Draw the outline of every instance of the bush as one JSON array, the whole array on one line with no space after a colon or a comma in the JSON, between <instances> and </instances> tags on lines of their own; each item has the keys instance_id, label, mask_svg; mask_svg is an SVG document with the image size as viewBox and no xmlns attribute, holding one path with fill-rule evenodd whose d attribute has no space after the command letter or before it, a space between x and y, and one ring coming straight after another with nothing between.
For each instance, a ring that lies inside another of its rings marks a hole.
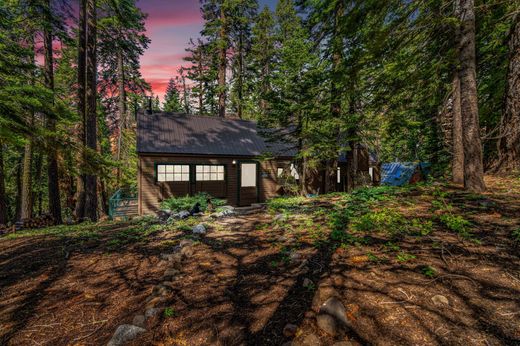
<instances>
[{"instance_id":1,"label":"bush","mask_svg":"<svg viewBox=\"0 0 520 346\"><path fill-rule=\"evenodd\" d=\"M440 216L440 220L448 229L456 232L465 238L469 238L471 235L468 229L471 224L468 220L464 219L464 217L460 215L445 214Z\"/></svg>"},{"instance_id":2,"label":"bush","mask_svg":"<svg viewBox=\"0 0 520 346\"><path fill-rule=\"evenodd\" d=\"M190 211L197 202L200 204L201 211L205 211L207 208L207 200L211 199L213 206L217 207L225 205L227 201L222 199L214 198L207 193L202 192L194 196L176 197L167 199L161 203L161 209L168 209L174 212L178 212L184 210Z\"/></svg>"},{"instance_id":3,"label":"bush","mask_svg":"<svg viewBox=\"0 0 520 346\"><path fill-rule=\"evenodd\" d=\"M267 203L270 210L278 211L291 210L297 209L303 205L306 202L306 198L301 196L296 196L292 197L278 197L268 200Z\"/></svg>"}]
</instances>

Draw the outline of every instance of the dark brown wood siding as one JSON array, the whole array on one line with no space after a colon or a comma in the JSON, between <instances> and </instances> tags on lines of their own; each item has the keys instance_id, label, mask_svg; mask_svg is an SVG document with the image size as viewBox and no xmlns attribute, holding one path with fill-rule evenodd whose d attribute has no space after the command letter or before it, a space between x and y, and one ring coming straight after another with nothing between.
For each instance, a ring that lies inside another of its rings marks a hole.
<instances>
[{"instance_id":1,"label":"dark brown wood siding","mask_svg":"<svg viewBox=\"0 0 520 346\"><path fill-rule=\"evenodd\" d=\"M163 200L172 197L179 197L203 191L208 193L215 197L225 198L230 205L238 205L237 201L239 184L237 171L239 167L238 162L244 160L251 161L255 158L189 156L140 154L138 171L139 207L139 213L142 215L154 213L158 211ZM157 182L156 175L156 165L161 163L168 164L190 164L192 173L195 174L195 164L216 164L225 166L225 181L207 181L191 183L187 182ZM259 161L258 167L259 171L258 188L244 188L240 195L240 205L249 205L258 201L263 202L278 195L280 190L277 180L277 168L289 164L290 160ZM233 164L234 159L238 164Z\"/></svg>"}]
</instances>

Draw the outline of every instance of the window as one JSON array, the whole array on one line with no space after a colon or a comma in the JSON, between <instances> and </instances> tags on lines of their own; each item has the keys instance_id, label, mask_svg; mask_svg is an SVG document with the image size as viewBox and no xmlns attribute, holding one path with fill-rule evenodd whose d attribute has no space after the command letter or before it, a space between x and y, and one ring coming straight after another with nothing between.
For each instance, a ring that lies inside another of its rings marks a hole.
<instances>
[{"instance_id":1,"label":"window","mask_svg":"<svg viewBox=\"0 0 520 346\"><path fill-rule=\"evenodd\" d=\"M296 169L296 166L293 164L291 164L290 169L290 174L293 176L295 180L299 180L299 175Z\"/></svg>"},{"instance_id":2,"label":"window","mask_svg":"<svg viewBox=\"0 0 520 346\"><path fill-rule=\"evenodd\" d=\"M283 176L284 170L284 168L278 167L277 170L277 177L279 177L279 178Z\"/></svg>"},{"instance_id":3,"label":"window","mask_svg":"<svg viewBox=\"0 0 520 346\"><path fill-rule=\"evenodd\" d=\"M189 174L190 172L189 165L169 165L161 164L157 166L157 182L169 182L176 181L174 182L183 181L189 181Z\"/></svg>"},{"instance_id":4,"label":"window","mask_svg":"<svg viewBox=\"0 0 520 346\"><path fill-rule=\"evenodd\" d=\"M241 165L241 187L255 187L256 185L257 174L256 173L256 164L254 163L244 163L242 164Z\"/></svg>"},{"instance_id":5,"label":"window","mask_svg":"<svg viewBox=\"0 0 520 346\"><path fill-rule=\"evenodd\" d=\"M299 180L299 175L294 164L291 164L290 166L286 168L280 167L277 168L277 177L280 178L286 177L286 174L292 176L295 180Z\"/></svg>"},{"instance_id":6,"label":"window","mask_svg":"<svg viewBox=\"0 0 520 346\"><path fill-rule=\"evenodd\" d=\"M224 165L196 165L196 181L224 181Z\"/></svg>"},{"instance_id":7,"label":"window","mask_svg":"<svg viewBox=\"0 0 520 346\"><path fill-rule=\"evenodd\" d=\"M337 182L338 184L341 183L341 168L339 167L337 167Z\"/></svg>"}]
</instances>

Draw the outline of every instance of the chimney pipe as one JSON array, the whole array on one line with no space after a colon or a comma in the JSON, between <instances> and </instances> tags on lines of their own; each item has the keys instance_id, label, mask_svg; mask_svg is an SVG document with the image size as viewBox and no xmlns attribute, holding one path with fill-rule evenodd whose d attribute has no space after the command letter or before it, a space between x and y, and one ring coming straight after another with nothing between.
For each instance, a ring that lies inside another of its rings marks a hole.
<instances>
[{"instance_id":1,"label":"chimney pipe","mask_svg":"<svg viewBox=\"0 0 520 346\"><path fill-rule=\"evenodd\" d=\"M149 114L153 114L152 102L152 98L153 97L149 96L147 98L147 108L146 113Z\"/></svg>"}]
</instances>

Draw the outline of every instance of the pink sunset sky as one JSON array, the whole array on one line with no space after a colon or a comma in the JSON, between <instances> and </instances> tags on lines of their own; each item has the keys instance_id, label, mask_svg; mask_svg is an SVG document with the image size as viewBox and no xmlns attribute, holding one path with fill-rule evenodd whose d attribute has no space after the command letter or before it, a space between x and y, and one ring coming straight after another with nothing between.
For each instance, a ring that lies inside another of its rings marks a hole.
<instances>
[{"instance_id":1,"label":"pink sunset sky","mask_svg":"<svg viewBox=\"0 0 520 346\"><path fill-rule=\"evenodd\" d=\"M163 100L164 93L169 79L177 74L178 68L184 64L183 58L186 54L185 50L188 46L189 39L199 37L203 24L199 0L140 0L137 4L148 16L146 21L147 35L151 40L151 44L141 59L141 71L144 78L152 86L153 92ZM259 0L259 9L268 4L273 10L277 0Z\"/></svg>"}]
</instances>

